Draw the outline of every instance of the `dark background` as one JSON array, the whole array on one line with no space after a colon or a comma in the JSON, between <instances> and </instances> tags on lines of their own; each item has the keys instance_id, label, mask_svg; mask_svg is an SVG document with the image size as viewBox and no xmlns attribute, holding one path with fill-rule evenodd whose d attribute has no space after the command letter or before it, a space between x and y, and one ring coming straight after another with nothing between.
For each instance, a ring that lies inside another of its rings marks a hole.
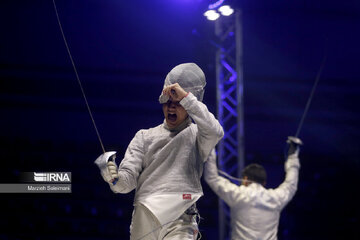
<instances>
[{"instance_id":1,"label":"dark background","mask_svg":"<svg viewBox=\"0 0 360 240\"><path fill-rule=\"evenodd\" d=\"M301 153L301 168L298 192L281 214L278 239L359 239L359 144L360 60L360 1L292 0L237 1L243 12L243 41L245 145L246 164L256 162L264 165L268 172L268 187L276 188L283 180L283 154L286 137L295 133L324 55L327 54L327 61L300 136L304 143ZM0 239L127 239L131 217L133 193L115 196L102 180L94 161L102 151L88 113L58 26L52 0L19 1L1 0L0 5L0 135L1 182L12 182L19 173L33 171L61 171L72 172L72 194L0 194ZM106 150L117 150L119 162L128 144L138 129L157 126L163 121L162 110L157 101L167 72L176 65L185 62L195 62L204 70L208 82L204 100L210 111L216 115L215 50L214 23L206 20L202 14L211 1L199 0L135 0L131 1L107 0L58 0L57 5L64 31L80 77ZM204 194L198 205L203 219L199 225L204 239L218 239L217 198L204 182Z\"/></svg>"}]
</instances>

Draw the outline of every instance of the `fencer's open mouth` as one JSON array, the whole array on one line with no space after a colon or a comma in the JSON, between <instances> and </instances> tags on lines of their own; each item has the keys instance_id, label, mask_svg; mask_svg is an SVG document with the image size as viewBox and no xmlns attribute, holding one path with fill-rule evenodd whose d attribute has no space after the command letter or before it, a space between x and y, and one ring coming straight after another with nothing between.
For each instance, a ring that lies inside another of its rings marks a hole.
<instances>
[{"instance_id":1,"label":"fencer's open mouth","mask_svg":"<svg viewBox=\"0 0 360 240\"><path fill-rule=\"evenodd\" d=\"M176 121L177 117L177 115L176 114L172 114L168 113L168 120L172 121Z\"/></svg>"}]
</instances>

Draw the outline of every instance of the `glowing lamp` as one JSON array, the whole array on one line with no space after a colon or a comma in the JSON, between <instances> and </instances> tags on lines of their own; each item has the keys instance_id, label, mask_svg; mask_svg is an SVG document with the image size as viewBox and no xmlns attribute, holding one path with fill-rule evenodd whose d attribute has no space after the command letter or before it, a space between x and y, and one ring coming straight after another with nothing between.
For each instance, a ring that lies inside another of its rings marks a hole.
<instances>
[{"instance_id":1,"label":"glowing lamp","mask_svg":"<svg viewBox=\"0 0 360 240\"><path fill-rule=\"evenodd\" d=\"M214 10L209 10L205 12L204 15L205 16L206 16L208 20L213 21L219 18L220 16L221 15Z\"/></svg>"},{"instance_id":2,"label":"glowing lamp","mask_svg":"<svg viewBox=\"0 0 360 240\"><path fill-rule=\"evenodd\" d=\"M230 16L234 11L229 5L223 5L225 6L221 6L218 10L222 15L226 16Z\"/></svg>"}]
</instances>

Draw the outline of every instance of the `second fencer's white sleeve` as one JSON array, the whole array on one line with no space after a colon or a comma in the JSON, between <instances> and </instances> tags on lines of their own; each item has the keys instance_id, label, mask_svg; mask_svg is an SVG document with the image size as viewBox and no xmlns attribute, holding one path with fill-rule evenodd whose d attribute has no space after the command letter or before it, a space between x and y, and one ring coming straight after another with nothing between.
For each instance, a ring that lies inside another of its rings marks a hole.
<instances>
[{"instance_id":1,"label":"second fencer's white sleeve","mask_svg":"<svg viewBox=\"0 0 360 240\"><path fill-rule=\"evenodd\" d=\"M137 180L139 175L142 170L142 168L144 157L144 139L143 141L144 130L139 130L136 134L130 143L127 149L124 157L119 166L118 170L118 174L119 178L115 185L109 183L110 187L114 192L119 193L127 193L131 191L136 188L137 184Z\"/></svg>"},{"instance_id":2,"label":"second fencer's white sleeve","mask_svg":"<svg viewBox=\"0 0 360 240\"><path fill-rule=\"evenodd\" d=\"M297 190L298 181L299 175L300 164L299 159L297 154L294 154L290 155L285 163L285 170L286 174L284 182L277 188L273 190L276 198L277 199L279 208L282 209L292 198L295 194Z\"/></svg>"},{"instance_id":3,"label":"second fencer's white sleeve","mask_svg":"<svg viewBox=\"0 0 360 240\"><path fill-rule=\"evenodd\" d=\"M227 179L218 175L218 169L216 165L216 155L214 150L213 150L205 164L204 175L205 180L212 190L223 200L231 207L240 202L243 201L245 196L241 192L241 187L231 182Z\"/></svg>"},{"instance_id":4,"label":"second fencer's white sleeve","mask_svg":"<svg viewBox=\"0 0 360 240\"><path fill-rule=\"evenodd\" d=\"M198 147L204 162L207 158L212 150L223 136L224 132L222 127L218 121L211 112L209 112L205 104L197 100L197 99L190 91L188 96L184 97L180 102L180 103L184 108L196 124L198 129L197 138Z\"/></svg>"}]
</instances>

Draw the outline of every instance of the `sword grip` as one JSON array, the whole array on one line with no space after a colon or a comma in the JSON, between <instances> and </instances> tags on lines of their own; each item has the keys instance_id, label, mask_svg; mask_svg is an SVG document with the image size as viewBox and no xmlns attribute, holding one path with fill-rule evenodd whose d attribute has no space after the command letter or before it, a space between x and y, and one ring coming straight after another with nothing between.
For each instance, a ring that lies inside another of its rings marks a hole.
<instances>
[{"instance_id":1,"label":"sword grip","mask_svg":"<svg viewBox=\"0 0 360 240\"><path fill-rule=\"evenodd\" d=\"M116 157L116 153L112 155L111 155L108 160L109 161L110 161L117 163L115 161ZM117 178L115 178L112 182L113 185L117 185L115 184L117 183L119 179Z\"/></svg>"}]
</instances>

